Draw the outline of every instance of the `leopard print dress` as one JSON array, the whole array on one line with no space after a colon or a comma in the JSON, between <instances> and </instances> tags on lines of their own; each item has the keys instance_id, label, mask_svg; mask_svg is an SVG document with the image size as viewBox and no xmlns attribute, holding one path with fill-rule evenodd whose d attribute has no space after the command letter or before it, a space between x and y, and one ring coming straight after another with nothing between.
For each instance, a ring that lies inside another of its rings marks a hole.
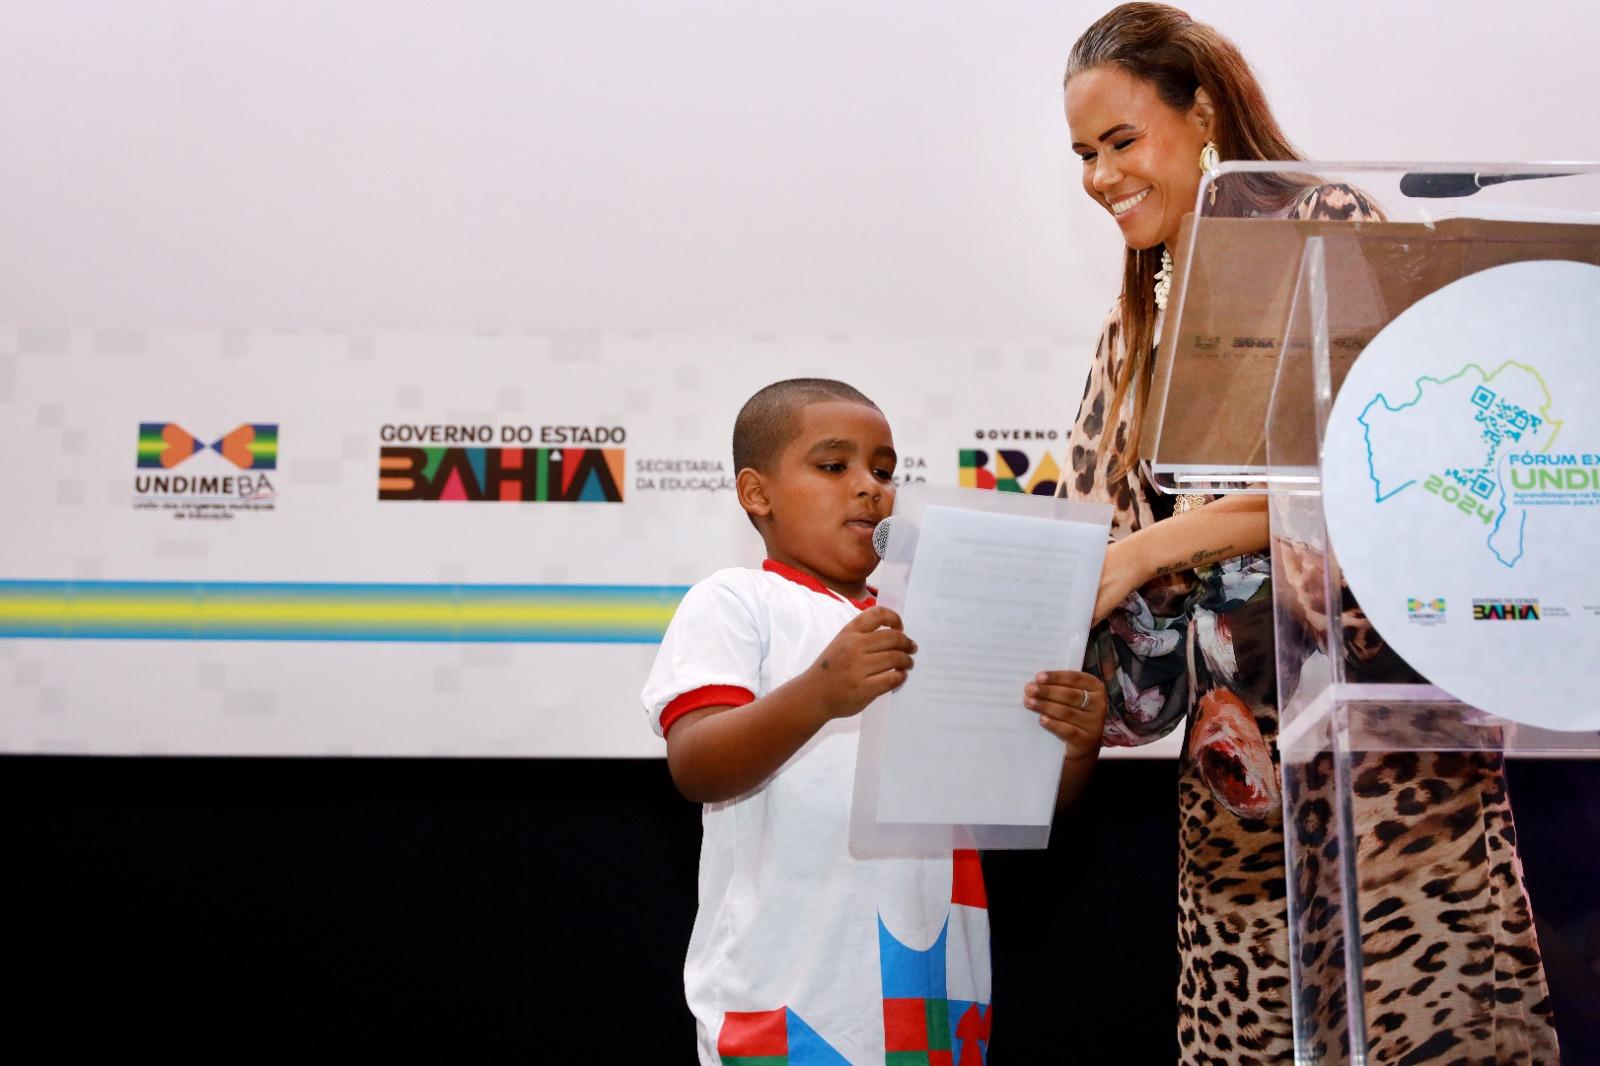
<instances>
[{"instance_id":1,"label":"leopard print dress","mask_svg":"<svg viewBox=\"0 0 1600 1066\"><path fill-rule=\"evenodd\" d=\"M1180 782L1178 1045L1181 1063L1246 1065L1293 1061L1283 807L1280 784L1271 558L1263 552L1152 580L1111 613L1092 635L1086 665L1104 679L1112 699L1104 738L1109 745L1149 743L1185 723ZM1368 1062L1418 1064L1556 1063L1559 1059L1544 974L1523 881L1501 757L1493 753L1392 752L1356 754L1352 776L1358 834ZM1117 455L1127 444L1129 418L1108 410L1125 355L1115 306L1100 338L1071 438L1062 494L1112 504L1115 540L1171 515L1171 497L1156 493L1137 472L1115 478ZM1310 914L1302 928L1324 929L1302 942L1303 971L1330 976L1303 993L1301 1023L1323 1061L1349 1061L1339 933L1331 915ZM1322 757L1299 776L1288 807L1304 856L1292 876L1307 889L1337 876L1331 757ZM1375 635L1352 598L1339 611L1350 676L1407 681L1415 676ZM1382 217L1361 192L1342 185L1309 188L1282 217L1360 220ZM1295 545L1278 542L1279 574L1296 581ZM1327 627L1327 613L1307 595L1304 625Z\"/></svg>"}]
</instances>

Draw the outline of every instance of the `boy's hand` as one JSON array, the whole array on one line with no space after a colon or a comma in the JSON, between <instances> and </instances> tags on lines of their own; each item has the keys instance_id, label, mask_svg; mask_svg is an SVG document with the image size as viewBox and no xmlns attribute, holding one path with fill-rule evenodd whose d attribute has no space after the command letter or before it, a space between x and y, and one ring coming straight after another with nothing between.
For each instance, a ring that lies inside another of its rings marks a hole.
<instances>
[{"instance_id":1,"label":"boy's hand","mask_svg":"<svg viewBox=\"0 0 1600 1066\"><path fill-rule=\"evenodd\" d=\"M1079 671L1063 670L1039 673L1024 689L1024 705L1038 715L1041 725L1064 741L1067 746L1066 758L1075 760L1092 757L1099 751L1108 700L1104 683L1094 675Z\"/></svg>"},{"instance_id":2,"label":"boy's hand","mask_svg":"<svg viewBox=\"0 0 1600 1066\"><path fill-rule=\"evenodd\" d=\"M817 686L820 703L829 718L847 717L860 712L877 697L901 685L912 667L916 644L903 634L901 618L894 612L884 607L873 607L863 611L843 627L808 670L812 682Z\"/></svg>"}]
</instances>

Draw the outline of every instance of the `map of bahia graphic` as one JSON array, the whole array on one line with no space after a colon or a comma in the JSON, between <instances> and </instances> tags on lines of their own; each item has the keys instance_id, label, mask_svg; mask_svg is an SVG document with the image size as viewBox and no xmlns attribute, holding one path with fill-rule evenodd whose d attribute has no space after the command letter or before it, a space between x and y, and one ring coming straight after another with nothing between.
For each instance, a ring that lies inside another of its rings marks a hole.
<instances>
[{"instance_id":1,"label":"map of bahia graphic","mask_svg":"<svg viewBox=\"0 0 1600 1066\"><path fill-rule=\"evenodd\" d=\"M1534 367L1508 359L1490 372L1470 363L1449 377L1424 377L1417 379L1412 395L1396 400L1379 392L1357 416L1364 430L1369 474L1379 505L1405 492L1425 492L1440 498L1440 520L1449 530L1464 521L1483 535L1488 549L1502 565L1513 568L1523 555L1528 511L1508 493L1509 466L1551 461L1547 454L1563 423L1551 416L1553 401L1549 387Z\"/></svg>"}]
</instances>

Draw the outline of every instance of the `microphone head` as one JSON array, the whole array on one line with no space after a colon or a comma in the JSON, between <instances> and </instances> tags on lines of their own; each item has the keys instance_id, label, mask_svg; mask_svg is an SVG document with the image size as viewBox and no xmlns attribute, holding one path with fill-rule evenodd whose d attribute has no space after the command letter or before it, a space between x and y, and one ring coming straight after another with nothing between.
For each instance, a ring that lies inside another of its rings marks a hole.
<instances>
[{"instance_id":1,"label":"microphone head","mask_svg":"<svg viewBox=\"0 0 1600 1066\"><path fill-rule=\"evenodd\" d=\"M893 520L890 516L881 520L874 529L872 539L873 547L877 555L881 558L885 556L887 549Z\"/></svg>"}]
</instances>

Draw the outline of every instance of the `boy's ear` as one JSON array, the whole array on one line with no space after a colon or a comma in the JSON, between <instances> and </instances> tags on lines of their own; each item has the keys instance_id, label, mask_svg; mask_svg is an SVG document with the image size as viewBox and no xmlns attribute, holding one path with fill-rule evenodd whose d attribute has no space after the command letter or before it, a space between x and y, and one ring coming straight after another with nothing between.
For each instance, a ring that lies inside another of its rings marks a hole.
<instances>
[{"instance_id":1,"label":"boy's ear","mask_svg":"<svg viewBox=\"0 0 1600 1066\"><path fill-rule=\"evenodd\" d=\"M770 516L771 508L763 475L755 469L747 467L740 470L736 477L736 488L739 502L742 508L753 518L764 518Z\"/></svg>"}]
</instances>

